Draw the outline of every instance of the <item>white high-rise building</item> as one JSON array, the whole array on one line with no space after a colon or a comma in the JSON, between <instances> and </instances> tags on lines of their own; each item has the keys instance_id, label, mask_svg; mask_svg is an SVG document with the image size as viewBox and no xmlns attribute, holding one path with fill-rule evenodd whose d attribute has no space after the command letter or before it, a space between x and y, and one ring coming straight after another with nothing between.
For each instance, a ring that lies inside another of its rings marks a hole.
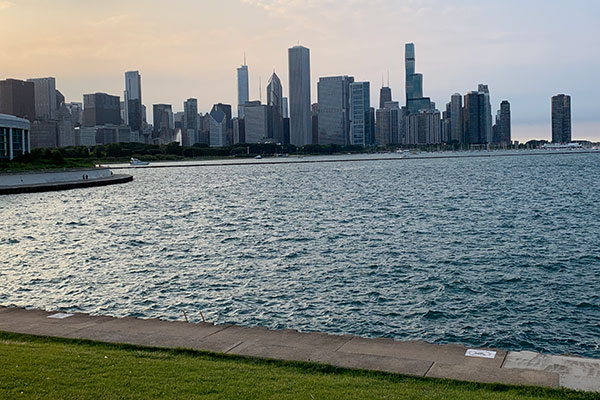
<instances>
[{"instance_id":1,"label":"white high-rise building","mask_svg":"<svg viewBox=\"0 0 600 400\"><path fill-rule=\"evenodd\" d=\"M243 119L244 115L244 104L249 101L249 87L248 66L244 64L237 69L237 78L238 100L238 117Z\"/></svg>"},{"instance_id":2,"label":"white high-rise building","mask_svg":"<svg viewBox=\"0 0 600 400\"><path fill-rule=\"evenodd\" d=\"M289 73L290 133L290 143L299 146L312 143L311 100L310 63L310 49L299 45L288 49Z\"/></svg>"},{"instance_id":3,"label":"white high-rise building","mask_svg":"<svg viewBox=\"0 0 600 400\"><path fill-rule=\"evenodd\" d=\"M35 118L39 120L57 120L57 100L56 83L54 77L48 77L46 78L40 78L28 79L28 82L32 82L34 85L34 92Z\"/></svg>"}]
</instances>

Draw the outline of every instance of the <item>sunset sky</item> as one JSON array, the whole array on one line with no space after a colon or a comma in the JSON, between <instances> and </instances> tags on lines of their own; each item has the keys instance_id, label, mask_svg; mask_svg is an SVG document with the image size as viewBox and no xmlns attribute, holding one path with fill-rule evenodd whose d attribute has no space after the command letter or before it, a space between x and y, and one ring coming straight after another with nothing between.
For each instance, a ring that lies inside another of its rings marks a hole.
<instances>
[{"instance_id":1,"label":"sunset sky","mask_svg":"<svg viewBox=\"0 0 600 400\"><path fill-rule=\"evenodd\" d=\"M316 102L317 77L348 74L360 81L369 80L372 86L372 105L377 104L382 75L389 73L394 99L404 103L404 42L415 42L418 72L424 73L424 92L443 110L453 92L466 93L484 82L490 86L494 115L502 99L512 102L513 139L550 138L550 97L558 92L572 95L573 139L600 140L600 1L594 0L442 0L161 0L0 0L0 79L54 76L67 101L81 101L84 93L105 92L123 97L125 70L139 70L142 75L143 101L150 111L154 103L172 103L174 111L182 111L184 99L198 97L200 111L206 112L214 102L236 103L236 69L242 62L245 51L250 73L250 98L259 100L259 76L262 80L263 96L267 81L274 68L282 80L287 95L287 48L299 42L311 50L312 102Z\"/></svg>"}]
</instances>

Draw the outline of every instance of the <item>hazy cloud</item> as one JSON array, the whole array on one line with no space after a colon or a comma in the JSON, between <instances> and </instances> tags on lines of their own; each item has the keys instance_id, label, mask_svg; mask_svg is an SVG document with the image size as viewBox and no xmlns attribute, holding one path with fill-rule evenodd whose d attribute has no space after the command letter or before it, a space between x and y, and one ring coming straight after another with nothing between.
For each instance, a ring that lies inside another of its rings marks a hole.
<instances>
[{"instance_id":1,"label":"hazy cloud","mask_svg":"<svg viewBox=\"0 0 600 400\"><path fill-rule=\"evenodd\" d=\"M15 6L15 3L11 2L12 1L0 0L0 10L4 10L12 7Z\"/></svg>"}]
</instances>

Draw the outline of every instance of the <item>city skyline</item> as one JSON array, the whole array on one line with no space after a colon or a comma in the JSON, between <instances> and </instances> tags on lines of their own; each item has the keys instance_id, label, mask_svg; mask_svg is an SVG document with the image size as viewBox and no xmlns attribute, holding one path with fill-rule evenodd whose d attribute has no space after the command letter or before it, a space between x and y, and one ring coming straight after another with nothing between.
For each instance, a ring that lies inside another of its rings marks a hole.
<instances>
[{"instance_id":1,"label":"city skyline","mask_svg":"<svg viewBox=\"0 0 600 400\"><path fill-rule=\"evenodd\" d=\"M123 96L123 72L137 70L142 76L143 101L150 113L153 104L172 103L174 111L182 111L184 99L197 98L199 111L206 114L216 102L237 105L236 71L246 51L249 70L250 101L258 99L259 77L265 83L275 68L282 82L284 98L289 96L287 49L299 43L311 50L311 99L316 102L318 77L348 75L359 81L371 81L371 104L379 104L379 83L382 73L390 72L390 86L395 100L404 105L404 43L414 42L418 48L417 71L425 76L424 91L440 110L454 92L466 94L480 83L489 85L492 109L497 110L502 100L510 100L513 122L513 140L551 139L550 98L559 92L572 95L573 139L600 140L597 92L600 88L593 72L600 64L597 52L590 52L597 27L593 23L594 10L600 6L587 1L576 1L566 7L555 1L522 3L507 1L502 6L513 10L509 13L498 5L480 5L472 1L458 1L451 8L438 1L393 2L382 0L367 8L367 2L360 0L335 15L328 13L339 1L309 2L302 8L294 1L230 1L201 8L208 24L203 28L196 28L189 17L181 15L182 23L153 33L147 28L160 17L177 11L176 5L198 7L187 1L179 1L171 8L153 1L136 16L134 2L88 2L80 4L65 0L54 1L52 6L40 7L31 0L0 2L0 15L7 17L7 23L0 28L4 78L25 79L52 76L68 101L82 101L83 94L99 92ZM385 21L410 21L376 28L353 14L362 12L368 21L377 13ZM361 39L349 41L342 39L351 24ZM31 22L31 33L15 33L14 26ZM151 45L164 57L141 55ZM504 24L495 23L495 18L517 14ZM256 33L243 32L245 27L257 25ZM76 36L66 32L84 26ZM543 25L561 26L552 32ZM34 34L44 28L48 31L41 37ZM226 10L230 24L219 12ZM381 34L387 34L385 42L377 40ZM224 26L222 30L215 27L220 19ZM326 14L330 24L325 24L321 14ZM567 48L569 57L558 57ZM176 62L169 62L169 53Z\"/></svg>"}]
</instances>

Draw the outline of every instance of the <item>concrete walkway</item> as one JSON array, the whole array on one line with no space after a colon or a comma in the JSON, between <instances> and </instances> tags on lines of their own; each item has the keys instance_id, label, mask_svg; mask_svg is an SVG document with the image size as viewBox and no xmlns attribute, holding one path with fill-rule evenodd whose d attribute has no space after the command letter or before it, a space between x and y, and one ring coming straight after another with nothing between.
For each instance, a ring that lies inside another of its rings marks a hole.
<instances>
[{"instance_id":1,"label":"concrete walkway","mask_svg":"<svg viewBox=\"0 0 600 400\"><path fill-rule=\"evenodd\" d=\"M82 314L66 314L18 308L0 307L0 331L46 336L95 340L112 343L123 343L170 348L184 348L271 359L318 362L341 367L391 372L421 377L444 378L468 381L558 387L600 392L600 360L572 357L550 356L532 352L510 352L493 349L478 349L471 355L467 355L468 348L458 345L436 345L423 342L400 342L389 339L369 339L353 336L338 336L319 333L301 333L290 330L273 331L262 328L247 328L231 325L219 325L166 321L154 319L120 318Z\"/></svg>"},{"instance_id":2,"label":"concrete walkway","mask_svg":"<svg viewBox=\"0 0 600 400\"><path fill-rule=\"evenodd\" d=\"M111 176L102 178L63 182L58 182L29 184L10 186L0 186L0 195L18 194L25 193L32 193L56 191L102 186L131 182L134 176L122 174L116 174Z\"/></svg>"}]
</instances>

